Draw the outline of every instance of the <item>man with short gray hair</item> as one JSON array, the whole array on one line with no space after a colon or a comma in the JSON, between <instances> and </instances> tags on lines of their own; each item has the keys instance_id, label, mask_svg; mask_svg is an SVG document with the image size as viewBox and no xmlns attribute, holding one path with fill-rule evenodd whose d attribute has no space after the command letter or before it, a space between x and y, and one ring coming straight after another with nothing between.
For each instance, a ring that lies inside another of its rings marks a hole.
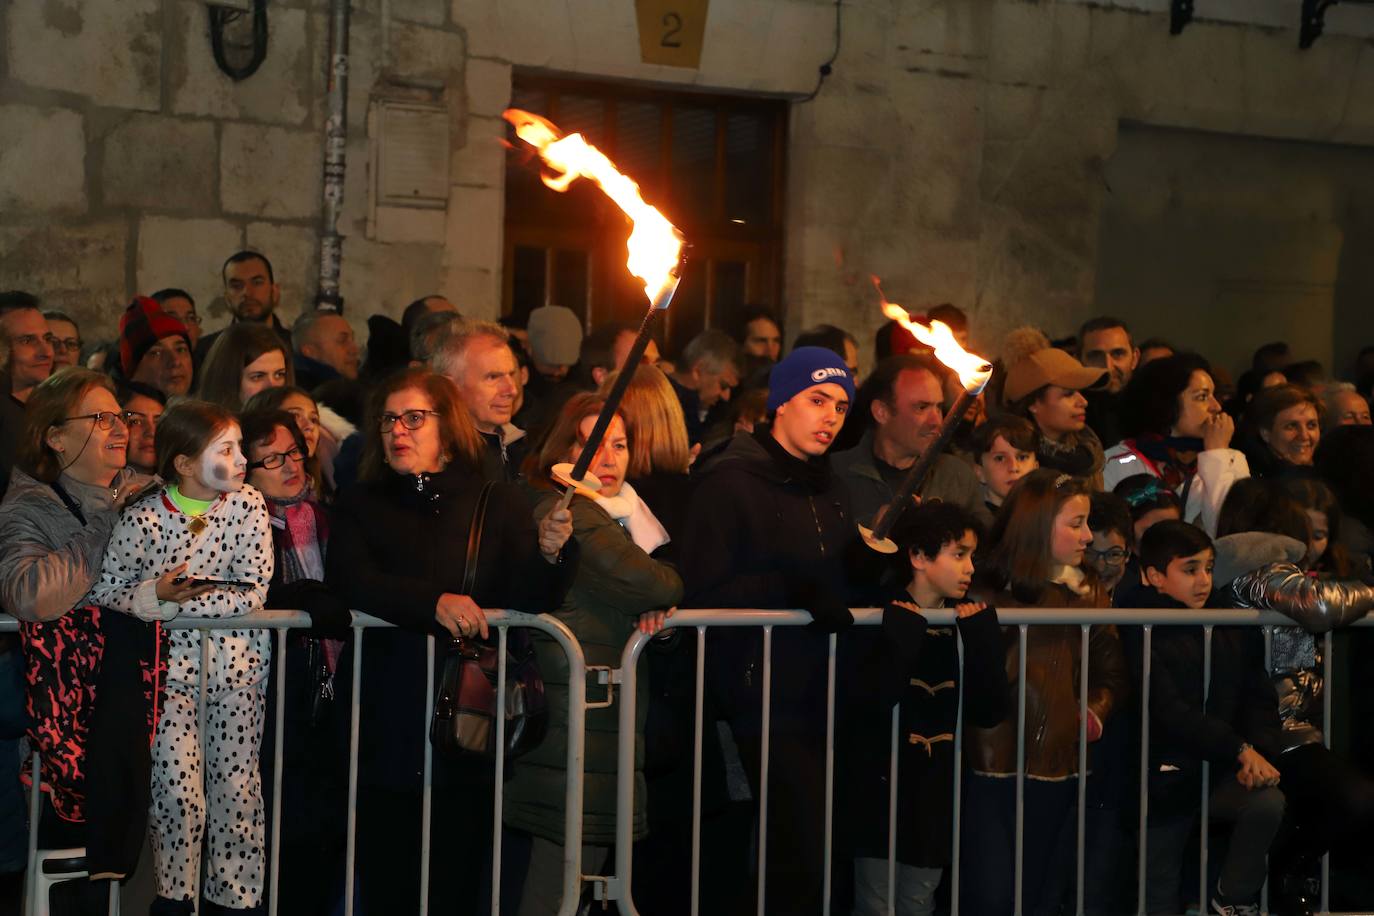
<instances>
[{"instance_id":1,"label":"man with short gray hair","mask_svg":"<svg viewBox=\"0 0 1374 916\"><path fill-rule=\"evenodd\" d=\"M483 440L483 477L492 481L514 481L520 477L520 467L527 448L524 431L510 423L520 391L519 366L504 328L489 321L464 321L442 340L430 359L431 369L451 379L457 387L462 401Z\"/></svg>"},{"instance_id":2,"label":"man with short gray hair","mask_svg":"<svg viewBox=\"0 0 1374 916\"><path fill-rule=\"evenodd\" d=\"M692 339L683 351L676 370L669 379L681 403L686 420L689 443L696 444L702 441L707 430L724 416L732 390L739 385L739 345L730 335L718 330L705 330Z\"/></svg>"},{"instance_id":3,"label":"man with short gray hair","mask_svg":"<svg viewBox=\"0 0 1374 916\"><path fill-rule=\"evenodd\" d=\"M309 392L324 383L339 378L356 380L361 358L361 351L349 322L335 311L317 310L304 313L297 320L291 332L294 353L293 359L298 386Z\"/></svg>"}]
</instances>

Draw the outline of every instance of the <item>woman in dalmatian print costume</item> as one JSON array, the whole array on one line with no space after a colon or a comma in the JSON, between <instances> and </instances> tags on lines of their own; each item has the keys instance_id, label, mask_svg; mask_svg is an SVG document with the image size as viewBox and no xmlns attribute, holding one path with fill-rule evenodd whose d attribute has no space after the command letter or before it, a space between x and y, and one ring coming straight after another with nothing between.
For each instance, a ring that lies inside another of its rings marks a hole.
<instances>
[{"instance_id":1,"label":"woman in dalmatian print costume","mask_svg":"<svg viewBox=\"0 0 1374 916\"><path fill-rule=\"evenodd\" d=\"M259 758L270 657L270 634L263 630L209 630L204 732L197 723L203 636L194 630L171 631L166 700L153 747L152 834L157 895L151 914L190 913L196 893L208 814L209 841L202 913L252 910L260 905L263 895L265 834ZM275 564L269 519L261 493L243 485L246 469L238 424L227 410L203 401L185 401L167 410L159 424L155 441L159 475L170 484L139 501L121 516L107 547L100 579L92 594L95 603L150 621L178 617L218 618L239 616L262 609Z\"/></svg>"}]
</instances>

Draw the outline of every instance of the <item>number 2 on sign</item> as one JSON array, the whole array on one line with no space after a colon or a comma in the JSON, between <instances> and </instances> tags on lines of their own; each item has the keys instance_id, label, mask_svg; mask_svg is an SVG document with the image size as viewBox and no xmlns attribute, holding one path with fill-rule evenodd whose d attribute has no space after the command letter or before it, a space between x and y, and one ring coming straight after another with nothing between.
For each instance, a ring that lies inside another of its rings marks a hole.
<instances>
[{"instance_id":1,"label":"number 2 on sign","mask_svg":"<svg viewBox=\"0 0 1374 916\"><path fill-rule=\"evenodd\" d=\"M660 40L660 46L670 48L678 48L682 47L679 35L682 29L683 23L681 15L675 12L668 12L663 15L661 22L666 29Z\"/></svg>"}]
</instances>

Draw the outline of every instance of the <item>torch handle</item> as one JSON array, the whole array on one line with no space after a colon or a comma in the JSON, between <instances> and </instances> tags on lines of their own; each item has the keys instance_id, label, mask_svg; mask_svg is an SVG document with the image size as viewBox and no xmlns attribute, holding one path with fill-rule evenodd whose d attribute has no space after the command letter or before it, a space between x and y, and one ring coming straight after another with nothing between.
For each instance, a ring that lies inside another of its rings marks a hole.
<instances>
[{"instance_id":1,"label":"torch handle","mask_svg":"<svg viewBox=\"0 0 1374 916\"><path fill-rule=\"evenodd\" d=\"M650 326L659 309L652 307L646 312L634 342L607 396L603 407L592 430L577 459L572 474L573 480L580 480L588 469L616 411L650 341Z\"/></svg>"},{"instance_id":2,"label":"torch handle","mask_svg":"<svg viewBox=\"0 0 1374 916\"><path fill-rule=\"evenodd\" d=\"M964 389L948 413L936 438L909 470L893 498L887 505L881 519L874 527L872 536L877 540L886 539L903 512L909 505L912 497L949 442L975 396L974 392Z\"/></svg>"}]
</instances>

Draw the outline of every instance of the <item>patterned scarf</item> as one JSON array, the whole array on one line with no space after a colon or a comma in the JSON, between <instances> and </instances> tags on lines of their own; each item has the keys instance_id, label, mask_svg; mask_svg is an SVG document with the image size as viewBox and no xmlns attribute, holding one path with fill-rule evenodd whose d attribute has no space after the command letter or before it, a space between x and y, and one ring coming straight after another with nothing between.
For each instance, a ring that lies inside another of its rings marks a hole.
<instances>
[{"instance_id":1,"label":"patterned scarf","mask_svg":"<svg viewBox=\"0 0 1374 916\"><path fill-rule=\"evenodd\" d=\"M308 482L296 497L266 500L282 582L286 584L305 579L324 581L324 562L328 537L328 525L327 516L316 500L312 482ZM337 663L342 650L342 640L322 639L327 666L331 674L337 670Z\"/></svg>"},{"instance_id":2,"label":"patterned scarf","mask_svg":"<svg viewBox=\"0 0 1374 916\"><path fill-rule=\"evenodd\" d=\"M1197 472L1197 454L1202 450L1202 439L1194 437L1169 437L1154 434L1139 437L1131 443L1136 450L1151 462L1169 489L1176 491Z\"/></svg>"}]
</instances>

